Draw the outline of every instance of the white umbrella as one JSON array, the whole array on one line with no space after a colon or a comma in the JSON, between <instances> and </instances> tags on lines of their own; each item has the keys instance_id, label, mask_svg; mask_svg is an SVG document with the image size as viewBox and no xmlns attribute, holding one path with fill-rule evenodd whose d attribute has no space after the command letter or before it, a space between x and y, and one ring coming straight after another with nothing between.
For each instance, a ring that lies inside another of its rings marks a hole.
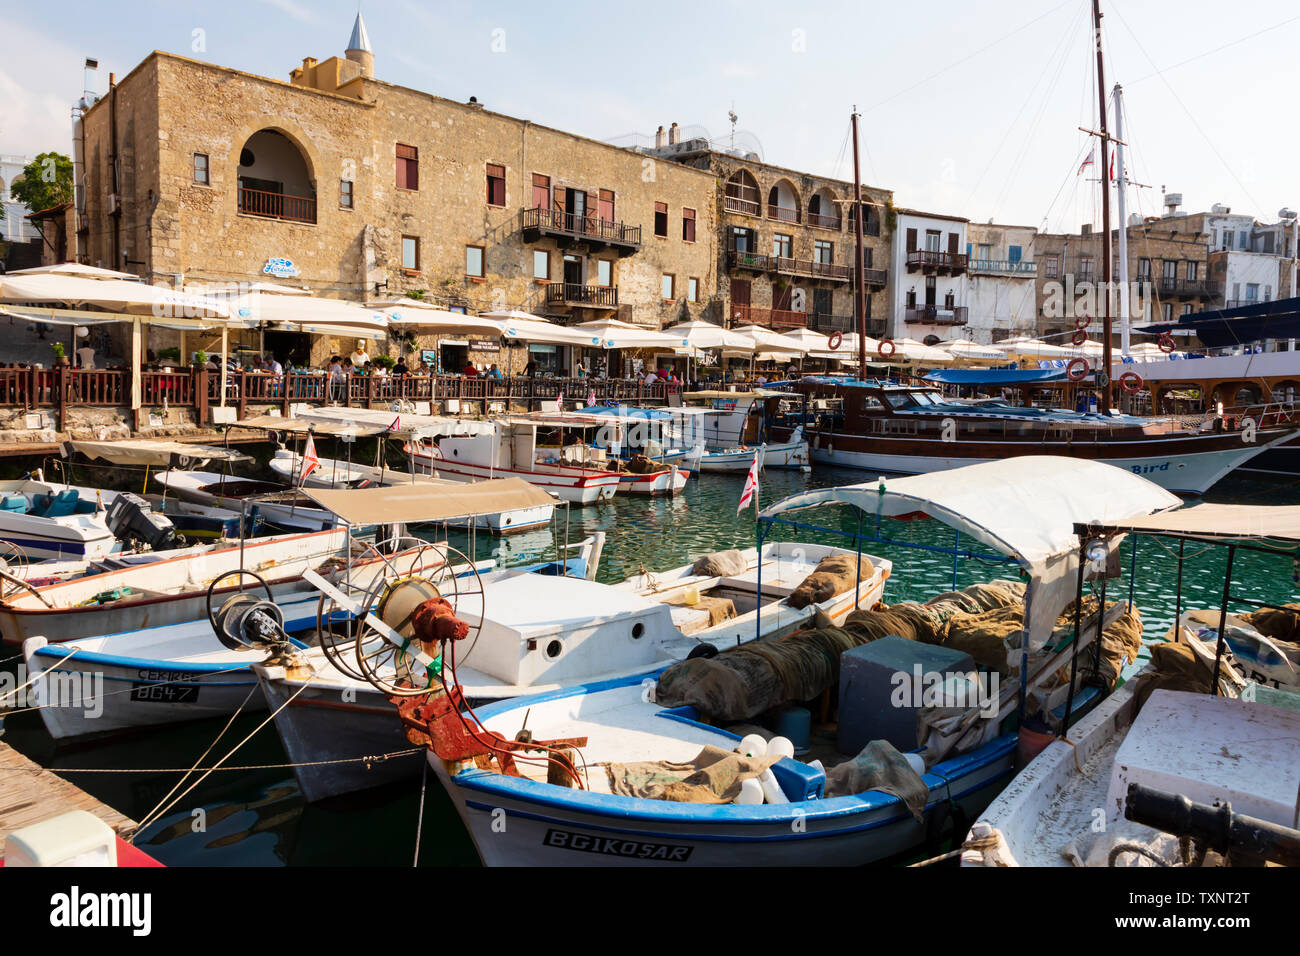
<instances>
[{"instance_id":1,"label":"white umbrella","mask_svg":"<svg viewBox=\"0 0 1300 956\"><path fill-rule=\"evenodd\" d=\"M953 355L941 348L928 346L917 340L906 338L893 340L897 350L891 358L896 361L919 364L951 364L954 359Z\"/></svg>"},{"instance_id":2,"label":"white umbrella","mask_svg":"<svg viewBox=\"0 0 1300 956\"><path fill-rule=\"evenodd\" d=\"M509 309L507 310L496 310L480 313L481 317L495 319L514 321L530 321L551 324L548 320L539 316L519 310Z\"/></svg>"},{"instance_id":3,"label":"white umbrella","mask_svg":"<svg viewBox=\"0 0 1300 956\"><path fill-rule=\"evenodd\" d=\"M1009 355L1018 358L1041 359L1071 358L1076 354L1069 349L1049 344L1036 339L1025 337L1018 337L1001 341L998 346Z\"/></svg>"},{"instance_id":4,"label":"white umbrella","mask_svg":"<svg viewBox=\"0 0 1300 956\"><path fill-rule=\"evenodd\" d=\"M684 339L667 333L612 319L597 319L572 326L573 330L583 330L601 338L603 349L664 348L677 350L687 348Z\"/></svg>"},{"instance_id":5,"label":"white umbrella","mask_svg":"<svg viewBox=\"0 0 1300 956\"><path fill-rule=\"evenodd\" d=\"M82 276L51 273L21 275L11 273L0 277L0 302L15 303L58 303L68 308L90 307L140 316L152 316L157 320L226 317L231 313L224 305L206 298L140 282L113 278L87 278Z\"/></svg>"},{"instance_id":6,"label":"white umbrella","mask_svg":"<svg viewBox=\"0 0 1300 956\"><path fill-rule=\"evenodd\" d=\"M137 282L143 281L138 275L76 263L66 262L54 265L42 266L12 271L7 274L12 276L39 275L60 275L96 279L118 279Z\"/></svg>"},{"instance_id":7,"label":"white umbrella","mask_svg":"<svg viewBox=\"0 0 1300 956\"><path fill-rule=\"evenodd\" d=\"M954 358L971 361L1007 361L1007 352L995 346L978 344L968 339L959 338L940 342L935 347L949 352Z\"/></svg>"},{"instance_id":8,"label":"white umbrella","mask_svg":"<svg viewBox=\"0 0 1300 956\"><path fill-rule=\"evenodd\" d=\"M732 332L747 336L753 340L755 349L765 355L791 356L805 354L808 350L802 343L783 334L752 324L732 328Z\"/></svg>"},{"instance_id":9,"label":"white umbrella","mask_svg":"<svg viewBox=\"0 0 1300 956\"><path fill-rule=\"evenodd\" d=\"M745 336L702 320L694 320L666 327L663 331L667 334L680 337L686 347L696 351L715 349L726 349L751 354L755 349L754 341Z\"/></svg>"},{"instance_id":10,"label":"white umbrella","mask_svg":"<svg viewBox=\"0 0 1300 956\"><path fill-rule=\"evenodd\" d=\"M448 311L419 300L401 300L382 305L382 310L387 314L390 330L424 331L456 335L479 335L498 339L502 334L502 321Z\"/></svg>"}]
</instances>

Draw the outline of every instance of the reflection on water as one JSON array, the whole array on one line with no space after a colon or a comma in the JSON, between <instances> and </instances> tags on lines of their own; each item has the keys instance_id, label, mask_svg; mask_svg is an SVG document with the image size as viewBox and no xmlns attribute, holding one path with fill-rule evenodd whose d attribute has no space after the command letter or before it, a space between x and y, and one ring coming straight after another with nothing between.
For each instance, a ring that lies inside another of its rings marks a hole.
<instances>
[{"instance_id":1,"label":"reflection on water","mask_svg":"<svg viewBox=\"0 0 1300 956\"><path fill-rule=\"evenodd\" d=\"M410 865L420 796L418 780L309 806L301 801L292 773L280 766L288 760L269 724L227 761L230 766L267 768L214 772L144 830L137 843L170 865ZM673 568L708 552L755 544L753 513L735 514L744 476L710 475L689 482L685 494L673 499L626 498L568 511L568 540L575 543L596 530L608 534L598 579L617 582L640 571ZM166 770L148 773L68 774L82 788L139 821L155 811L224 725L222 720L162 728L101 743L55 750L36 713L7 719L4 739L46 766L67 771L77 768ZM1143 615L1148 638L1161 636L1172 621L1178 545L1146 538L1139 542L1132 593ZM953 559L946 554L867 542L863 549L894 561L894 573L885 590L888 601L921 600L954 587ZM478 858L446 795L431 775L426 796L421 862L436 865L473 864ZM1233 595L1279 603L1297 599L1297 569L1295 565L1243 551L1236 557ZM511 566L556 557L565 537L565 513L557 512L557 531L540 530L498 540L481 534L474 539L475 557ZM1221 597L1226 551L1189 546L1183 575L1184 607L1216 607ZM865 481L864 473L821 468L809 475L794 471L765 472L760 493L763 505L811 488ZM1209 500L1265 504L1300 504L1300 486L1269 479L1227 479L1208 496ZM880 532L897 541L951 548L953 531L935 521L886 521ZM1018 574L1014 566L994 561L962 560L956 570L956 586ZM801 513L799 520L853 534L859 527L858 513L839 507ZM238 718L208 758L208 764L258 727L266 715ZM801 538L843 545L844 537L777 526L768 540ZM1131 552L1125 545L1124 577L1109 584L1110 597L1128 596ZM470 536L452 531L452 544L469 551ZM875 532L874 518L862 520L863 534Z\"/></svg>"}]
</instances>

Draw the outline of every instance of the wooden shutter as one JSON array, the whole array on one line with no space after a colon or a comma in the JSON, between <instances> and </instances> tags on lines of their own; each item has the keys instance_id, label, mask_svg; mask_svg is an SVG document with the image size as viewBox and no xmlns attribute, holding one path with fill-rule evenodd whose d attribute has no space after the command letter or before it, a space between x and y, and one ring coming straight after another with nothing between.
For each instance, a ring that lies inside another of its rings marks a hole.
<instances>
[{"instance_id":1,"label":"wooden shutter","mask_svg":"<svg viewBox=\"0 0 1300 956\"><path fill-rule=\"evenodd\" d=\"M566 210L565 191L563 187L556 185L553 190L554 207L557 212L563 214Z\"/></svg>"},{"instance_id":2,"label":"wooden shutter","mask_svg":"<svg viewBox=\"0 0 1300 956\"><path fill-rule=\"evenodd\" d=\"M418 189L418 148L403 144L396 144L396 180L398 188Z\"/></svg>"},{"instance_id":3,"label":"wooden shutter","mask_svg":"<svg viewBox=\"0 0 1300 956\"><path fill-rule=\"evenodd\" d=\"M959 242L959 236L955 233L948 233L948 253L954 256L958 254Z\"/></svg>"},{"instance_id":4,"label":"wooden shutter","mask_svg":"<svg viewBox=\"0 0 1300 956\"><path fill-rule=\"evenodd\" d=\"M487 186L487 204L498 206L504 206L506 201L505 192L505 167L497 164L486 164Z\"/></svg>"},{"instance_id":5,"label":"wooden shutter","mask_svg":"<svg viewBox=\"0 0 1300 956\"><path fill-rule=\"evenodd\" d=\"M696 237L696 214L694 209L683 208L683 239L686 241L694 242Z\"/></svg>"},{"instance_id":6,"label":"wooden shutter","mask_svg":"<svg viewBox=\"0 0 1300 956\"><path fill-rule=\"evenodd\" d=\"M916 228L908 228L906 232L906 251L910 253L916 251L918 237Z\"/></svg>"},{"instance_id":7,"label":"wooden shutter","mask_svg":"<svg viewBox=\"0 0 1300 956\"><path fill-rule=\"evenodd\" d=\"M533 188L532 201L533 206L548 211L550 207L550 177L534 173L532 177L532 184Z\"/></svg>"},{"instance_id":8,"label":"wooden shutter","mask_svg":"<svg viewBox=\"0 0 1300 956\"><path fill-rule=\"evenodd\" d=\"M615 193L611 190L605 189L601 189L599 193L599 215L602 220L609 221L615 221Z\"/></svg>"}]
</instances>

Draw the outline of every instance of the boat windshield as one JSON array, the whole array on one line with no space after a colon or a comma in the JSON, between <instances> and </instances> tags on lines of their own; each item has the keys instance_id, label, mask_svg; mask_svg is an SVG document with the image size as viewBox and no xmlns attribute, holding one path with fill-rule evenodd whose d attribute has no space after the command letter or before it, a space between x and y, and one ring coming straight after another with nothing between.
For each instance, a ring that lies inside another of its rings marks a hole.
<instances>
[{"instance_id":1,"label":"boat windshield","mask_svg":"<svg viewBox=\"0 0 1300 956\"><path fill-rule=\"evenodd\" d=\"M892 410L898 410L917 407L918 403L912 393L904 392L888 392L884 393L884 398Z\"/></svg>"}]
</instances>

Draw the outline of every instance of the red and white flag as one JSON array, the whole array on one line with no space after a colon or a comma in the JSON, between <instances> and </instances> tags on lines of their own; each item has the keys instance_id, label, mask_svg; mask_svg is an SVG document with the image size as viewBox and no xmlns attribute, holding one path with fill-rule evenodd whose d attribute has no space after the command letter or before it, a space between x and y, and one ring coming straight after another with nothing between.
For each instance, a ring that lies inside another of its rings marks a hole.
<instances>
[{"instance_id":1,"label":"red and white flag","mask_svg":"<svg viewBox=\"0 0 1300 956\"><path fill-rule=\"evenodd\" d=\"M1082 175L1087 168L1095 163L1095 148L1082 163L1076 175Z\"/></svg>"},{"instance_id":2,"label":"red and white flag","mask_svg":"<svg viewBox=\"0 0 1300 956\"><path fill-rule=\"evenodd\" d=\"M564 394L562 390L557 393L557 408L559 411L563 411L564 399Z\"/></svg>"},{"instance_id":3,"label":"red and white flag","mask_svg":"<svg viewBox=\"0 0 1300 956\"><path fill-rule=\"evenodd\" d=\"M316 452L313 437L309 432L307 438L302 457L302 467L300 477L300 481L304 480L315 470L320 467L321 464Z\"/></svg>"},{"instance_id":4,"label":"red and white flag","mask_svg":"<svg viewBox=\"0 0 1300 956\"><path fill-rule=\"evenodd\" d=\"M589 407L595 405L597 400L596 395L594 389L590 389L587 398L587 404Z\"/></svg>"},{"instance_id":5,"label":"red and white flag","mask_svg":"<svg viewBox=\"0 0 1300 956\"><path fill-rule=\"evenodd\" d=\"M401 429L400 415L394 419L394 421L388 427L388 431L397 431Z\"/></svg>"},{"instance_id":6,"label":"red and white flag","mask_svg":"<svg viewBox=\"0 0 1300 956\"><path fill-rule=\"evenodd\" d=\"M1109 172L1109 178L1111 182L1115 182L1115 166L1117 150L1111 150L1111 158Z\"/></svg>"},{"instance_id":7,"label":"red and white flag","mask_svg":"<svg viewBox=\"0 0 1300 956\"><path fill-rule=\"evenodd\" d=\"M755 456L747 476L737 510L738 516L753 500L757 511L757 498L759 487L759 477L760 457L762 453L761 447L755 452Z\"/></svg>"}]
</instances>

